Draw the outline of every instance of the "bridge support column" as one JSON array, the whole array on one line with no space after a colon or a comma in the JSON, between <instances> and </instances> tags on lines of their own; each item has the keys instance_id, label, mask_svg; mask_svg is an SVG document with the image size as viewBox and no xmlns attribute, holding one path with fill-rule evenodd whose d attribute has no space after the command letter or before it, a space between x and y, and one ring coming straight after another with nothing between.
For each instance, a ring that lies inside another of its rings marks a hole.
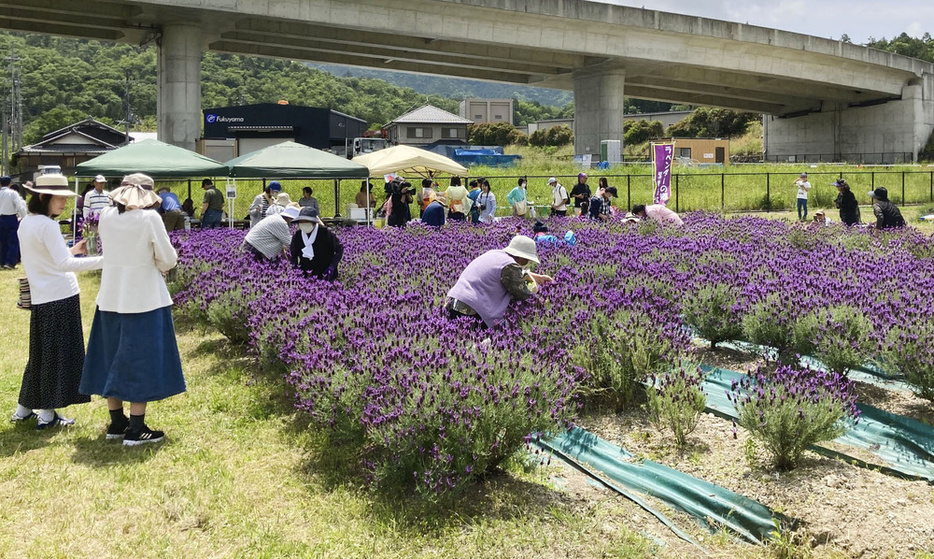
<instances>
[{"instance_id":1,"label":"bridge support column","mask_svg":"<svg viewBox=\"0 0 934 559\"><path fill-rule=\"evenodd\" d=\"M870 106L852 106L824 103L820 111L792 118L764 117L764 148L766 161L793 162L843 161L851 163L887 164L916 162L934 130L934 74L925 74L920 78L914 79L903 87L901 98Z\"/></svg>"},{"instance_id":2,"label":"bridge support column","mask_svg":"<svg viewBox=\"0 0 934 559\"><path fill-rule=\"evenodd\" d=\"M191 150L195 150L195 143L201 132L201 61L203 32L198 26L187 24L167 24L163 26L158 59L158 102L157 107L158 137L161 141Z\"/></svg>"},{"instance_id":3,"label":"bridge support column","mask_svg":"<svg viewBox=\"0 0 934 559\"><path fill-rule=\"evenodd\" d=\"M574 114L575 154L593 154L595 161L599 159L601 151L600 140L619 140L622 147L623 141L624 89L625 81L625 70L620 68L589 68L575 71L573 75L575 109Z\"/></svg>"}]
</instances>

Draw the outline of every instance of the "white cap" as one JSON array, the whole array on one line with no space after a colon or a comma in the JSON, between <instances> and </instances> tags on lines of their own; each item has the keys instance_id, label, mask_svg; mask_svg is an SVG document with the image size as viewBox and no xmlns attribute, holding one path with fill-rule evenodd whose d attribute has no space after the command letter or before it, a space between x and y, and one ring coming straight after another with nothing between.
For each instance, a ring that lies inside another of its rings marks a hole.
<instances>
[{"instance_id":1,"label":"white cap","mask_svg":"<svg viewBox=\"0 0 934 559\"><path fill-rule=\"evenodd\" d=\"M106 182L106 178L103 175L99 174L94 177L94 182Z\"/></svg>"},{"instance_id":2,"label":"white cap","mask_svg":"<svg viewBox=\"0 0 934 559\"><path fill-rule=\"evenodd\" d=\"M548 184L558 183L556 182L558 182L556 178L554 177L550 177L548 180Z\"/></svg>"}]
</instances>

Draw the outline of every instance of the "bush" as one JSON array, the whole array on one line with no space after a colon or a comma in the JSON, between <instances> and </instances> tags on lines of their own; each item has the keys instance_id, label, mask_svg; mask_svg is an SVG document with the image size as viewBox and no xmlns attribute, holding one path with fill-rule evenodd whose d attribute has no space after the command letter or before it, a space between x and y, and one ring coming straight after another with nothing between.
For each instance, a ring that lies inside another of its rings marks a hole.
<instances>
[{"instance_id":1,"label":"bush","mask_svg":"<svg viewBox=\"0 0 934 559\"><path fill-rule=\"evenodd\" d=\"M672 320L668 303L660 299L651 299L640 303L639 308L632 311L618 311L609 318L605 316L593 317L591 324L592 338L600 341L592 346L576 348L575 361L589 372L595 392L608 395L618 411L631 406L642 392L642 385L651 375L659 374L681 361L688 349L690 337Z\"/></svg>"},{"instance_id":2,"label":"bush","mask_svg":"<svg viewBox=\"0 0 934 559\"><path fill-rule=\"evenodd\" d=\"M509 140L517 138L516 134L520 134L513 125L506 122L499 122L495 123L485 123L469 125L468 130L469 143L476 145L508 145L515 142Z\"/></svg>"},{"instance_id":3,"label":"bush","mask_svg":"<svg viewBox=\"0 0 934 559\"><path fill-rule=\"evenodd\" d=\"M794 325L797 317L792 307L795 303L780 293L771 292L764 299L751 305L749 310L742 320L742 327L744 335L748 341L765 346L773 348L776 352L772 357L781 362L790 362L794 359L795 347Z\"/></svg>"},{"instance_id":4,"label":"bush","mask_svg":"<svg viewBox=\"0 0 934 559\"><path fill-rule=\"evenodd\" d=\"M659 121L638 120L636 121L627 120L624 124L624 144L640 144L652 140L658 139L664 137L664 125Z\"/></svg>"},{"instance_id":5,"label":"bush","mask_svg":"<svg viewBox=\"0 0 934 559\"><path fill-rule=\"evenodd\" d=\"M873 329L872 324L861 310L847 305L840 305L832 307L819 309L799 319L794 327L795 347L800 354L808 353L819 359L828 369L841 375L847 374L849 370L858 367L870 359L874 344L869 337Z\"/></svg>"},{"instance_id":6,"label":"bush","mask_svg":"<svg viewBox=\"0 0 934 559\"><path fill-rule=\"evenodd\" d=\"M851 381L836 373L793 368L783 365L770 375L758 370L755 374L734 382L728 396L737 408L738 424L747 430L769 452L776 468L784 472L795 468L804 450L812 444L832 440L842 435L859 414L856 404L856 396Z\"/></svg>"},{"instance_id":7,"label":"bush","mask_svg":"<svg viewBox=\"0 0 934 559\"><path fill-rule=\"evenodd\" d=\"M929 320L923 319L916 322L910 329L898 327L890 329L886 335L881 354L883 368L889 373L898 376L904 375L905 379L917 395L930 401L934 401L934 325Z\"/></svg>"},{"instance_id":8,"label":"bush","mask_svg":"<svg viewBox=\"0 0 934 559\"><path fill-rule=\"evenodd\" d=\"M710 347L714 348L718 342L740 338L743 332L741 315L735 310L738 294L736 289L726 284L718 284L702 287L698 290L686 294L682 306L685 322L694 328L697 334L707 339L710 343Z\"/></svg>"},{"instance_id":9,"label":"bush","mask_svg":"<svg viewBox=\"0 0 934 559\"><path fill-rule=\"evenodd\" d=\"M573 133L568 126L556 126L546 129L538 129L529 136L529 144L536 147L552 146L557 147L563 146L573 142Z\"/></svg>"},{"instance_id":10,"label":"bush","mask_svg":"<svg viewBox=\"0 0 934 559\"><path fill-rule=\"evenodd\" d=\"M658 376L653 376L647 390L647 407L651 423L660 430L666 427L672 430L678 448L685 446L687 435L693 432L706 405L706 398L702 388L704 376L697 364L683 363L678 368Z\"/></svg>"},{"instance_id":11,"label":"bush","mask_svg":"<svg viewBox=\"0 0 934 559\"><path fill-rule=\"evenodd\" d=\"M207 316L209 323L213 326L234 345L246 345L250 340L249 320L250 314L250 307L249 300L245 298L242 291L237 288L220 294L207 305Z\"/></svg>"}]
</instances>

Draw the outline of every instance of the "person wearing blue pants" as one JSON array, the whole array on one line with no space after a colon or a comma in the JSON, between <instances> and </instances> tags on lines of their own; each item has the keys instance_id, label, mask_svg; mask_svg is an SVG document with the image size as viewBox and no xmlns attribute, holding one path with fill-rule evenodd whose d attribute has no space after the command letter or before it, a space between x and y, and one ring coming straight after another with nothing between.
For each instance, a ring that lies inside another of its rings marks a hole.
<instances>
[{"instance_id":1,"label":"person wearing blue pants","mask_svg":"<svg viewBox=\"0 0 934 559\"><path fill-rule=\"evenodd\" d=\"M12 179L8 176L2 176L0 180L0 269L14 269L19 259L19 248L18 231L20 219L27 216L27 206L17 191L10 187Z\"/></svg>"},{"instance_id":2,"label":"person wearing blue pants","mask_svg":"<svg viewBox=\"0 0 934 559\"><path fill-rule=\"evenodd\" d=\"M223 211L225 200L224 194L219 191L213 184L212 179L204 179L202 182L202 187L204 191L204 197L202 210L201 225L202 229L212 228L220 226L223 216Z\"/></svg>"},{"instance_id":3,"label":"person wearing blue pants","mask_svg":"<svg viewBox=\"0 0 934 559\"><path fill-rule=\"evenodd\" d=\"M797 188L797 206L798 220L803 221L807 219L807 211L808 193L812 186L808 181L807 177L807 173L801 173L794 183Z\"/></svg>"}]
</instances>

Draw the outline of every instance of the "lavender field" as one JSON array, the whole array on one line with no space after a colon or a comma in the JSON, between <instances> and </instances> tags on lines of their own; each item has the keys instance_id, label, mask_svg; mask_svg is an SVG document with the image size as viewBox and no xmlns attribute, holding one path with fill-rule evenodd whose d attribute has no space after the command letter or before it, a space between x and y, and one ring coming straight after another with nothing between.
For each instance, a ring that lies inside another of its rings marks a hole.
<instances>
[{"instance_id":1,"label":"lavender field","mask_svg":"<svg viewBox=\"0 0 934 559\"><path fill-rule=\"evenodd\" d=\"M866 366L905 376L920 395L930 397L934 383L934 332L930 318L934 293L934 239L910 229L886 233L841 227L793 224L751 217L727 219L714 214L691 213L682 228L662 228L650 222L601 224L556 218L547 223L559 239L567 229L576 232L577 244L539 245L540 271L555 278L530 300L511 304L504 321L494 330L481 330L464 321L449 319L441 307L444 296L468 262L486 250L505 247L516 232L531 235L531 222L505 220L484 228L452 223L439 231L416 225L403 230L337 229L346 251L337 283L306 279L284 261L260 264L238 250L244 232L223 230L183 233L174 238L181 260L172 288L181 311L213 325L232 342L246 344L264 367L280 368L296 394L295 402L336 445L353 450L357 471L372 485L404 486L430 497L459 489L512 458L532 432L557 432L575 421L586 405L596 401L623 409L642 398L642 381L670 370L695 353L695 334L713 343L742 339L770 348L769 358L795 367L797 355L807 353L825 363L836 386L813 392L851 399L845 374L853 368Z\"/></svg>"}]
</instances>

